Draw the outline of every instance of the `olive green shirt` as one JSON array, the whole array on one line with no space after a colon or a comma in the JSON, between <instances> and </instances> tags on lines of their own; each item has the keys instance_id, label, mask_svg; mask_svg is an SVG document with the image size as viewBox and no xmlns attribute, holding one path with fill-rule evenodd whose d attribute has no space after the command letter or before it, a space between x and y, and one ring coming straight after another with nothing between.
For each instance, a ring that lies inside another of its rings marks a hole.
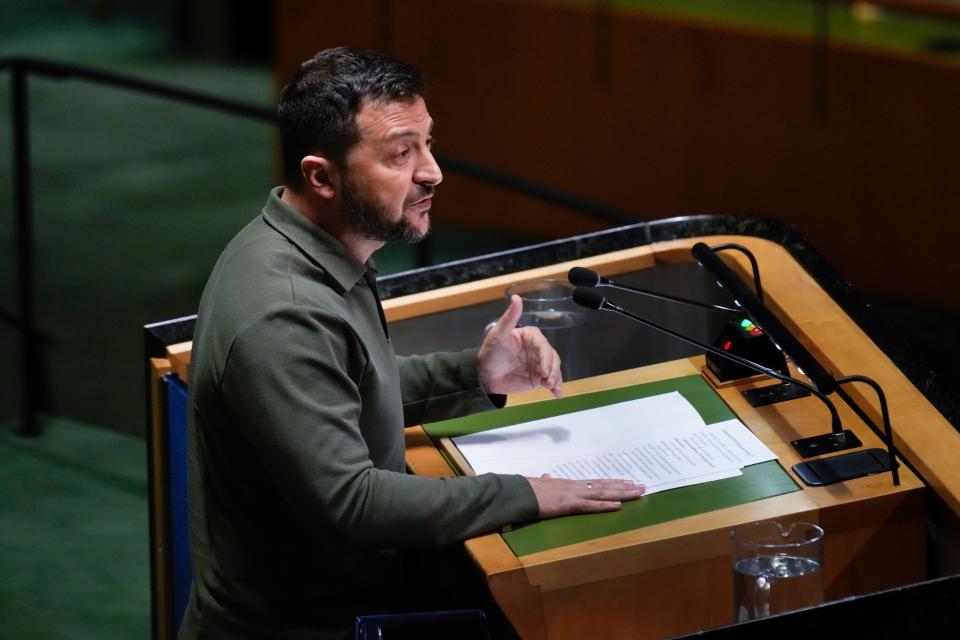
<instances>
[{"instance_id":1,"label":"olive green shirt","mask_svg":"<svg viewBox=\"0 0 960 640\"><path fill-rule=\"evenodd\" d=\"M476 351L397 358L388 337L368 266L359 263L337 240L280 201L281 187L271 192L263 212L230 242L214 268L202 296L194 338L190 376L189 483L191 545L194 585L180 637L269 637L286 628L334 629L357 612L390 606L390 593L403 588L398 548L448 543L536 516L539 508L529 483L520 476L494 475L448 478L419 477L405 472L403 426L494 408L477 381Z\"/></svg>"}]
</instances>

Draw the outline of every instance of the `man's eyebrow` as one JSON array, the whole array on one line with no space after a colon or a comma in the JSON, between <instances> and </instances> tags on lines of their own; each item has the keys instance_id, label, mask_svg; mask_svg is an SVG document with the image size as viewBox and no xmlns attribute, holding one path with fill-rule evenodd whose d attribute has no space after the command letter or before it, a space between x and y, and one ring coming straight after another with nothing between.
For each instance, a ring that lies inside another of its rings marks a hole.
<instances>
[{"instance_id":1,"label":"man's eyebrow","mask_svg":"<svg viewBox=\"0 0 960 640\"><path fill-rule=\"evenodd\" d=\"M410 129L404 129L392 133L387 136L387 141L393 141L398 139L407 138L418 137L420 132Z\"/></svg>"},{"instance_id":2,"label":"man's eyebrow","mask_svg":"<svg viewBox=\"0 0 960 640\"><path fill-rule=\"evenodd\" d=\"M419 129L405 128L390 133L387 137L387 141L390 142L403 138L418 137L419 135ZM431 119L427 132L428 139L432 134L434 124Z\"/></svg>"}]
</instances>

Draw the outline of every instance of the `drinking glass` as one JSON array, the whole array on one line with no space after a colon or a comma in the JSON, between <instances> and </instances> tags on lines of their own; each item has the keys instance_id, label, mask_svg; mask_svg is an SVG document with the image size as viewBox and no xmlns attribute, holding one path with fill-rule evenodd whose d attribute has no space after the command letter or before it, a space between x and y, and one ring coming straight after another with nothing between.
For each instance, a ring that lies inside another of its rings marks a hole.
<instances>
[{"instance_id":1,"label":"drinking glass","mask_svg":"<svg viewBox=\"0 0 960 640\"><path fill-rule=\"evenodd\" d=\"M783 524L773 521L762 521L735 527L731 532L733 555L734 620L740 622L817 604L823 601L822 572L822 541L824 533L819 525L802 522Z\"/></svg>"}]
</instances>

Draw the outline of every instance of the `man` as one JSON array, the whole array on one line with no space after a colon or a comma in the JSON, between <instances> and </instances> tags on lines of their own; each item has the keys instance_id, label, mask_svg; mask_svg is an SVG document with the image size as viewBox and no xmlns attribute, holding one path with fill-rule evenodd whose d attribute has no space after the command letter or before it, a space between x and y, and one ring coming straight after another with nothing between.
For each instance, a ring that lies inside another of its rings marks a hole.
<instances>
[{"instance_id":1,"label":"man","mask_svg":"<svg viewBox=\"0 0 960 640\"><path fill-rule=\"evenodd\" d=\"M369 259L386 241L418 241L428 233L433 195L443 176L430 151L432 122L422 97L423 79L411 67L380 53L342 48L323 51L304 64L280 95L279 114L286 186L272 191L262 213L231 241L212 272L200 304L191 366L190 515L194 586L180 637L302 637L338 637L358 612L391 610L405 591L404 548L455 541L511 523L575 512L611 510L642 493L642 487L623 481L580 482L504 475L435 479L405 474L403 426L502 406L502 394L543 386L560 396L559 357L536 328L516 329L522 306L516 297L477 351L399 358L393 354Z\"/></svg>"}]
</instances>

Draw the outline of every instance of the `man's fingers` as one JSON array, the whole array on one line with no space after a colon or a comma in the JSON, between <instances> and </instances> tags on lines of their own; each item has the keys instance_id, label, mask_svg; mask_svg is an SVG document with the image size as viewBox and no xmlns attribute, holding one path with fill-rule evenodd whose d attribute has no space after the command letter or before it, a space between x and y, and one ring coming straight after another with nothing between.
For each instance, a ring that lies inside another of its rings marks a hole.
<instances>
[{"instance_id":1,"label":"man's fingers","mask_svg":"<svg viewBox=\"0 0 960 640\"><path fill-rule=\"evenodd\" d=\"M645 493L645 486L628 480L595 480L593 481L587 481L584 487L584 497L588 499L604 501L604 500L619 501L631 500L639 497Z\"/></svg>"},{"instance_id":2,"label":"man's fingers","mask_svg":"<svg viewBox=\"0 0 960 640\"><path fill-rule=\"evenodd\" d=\"M562 380L562 376L560 368L560 357L554 355L550 371L544 379L542 385L547 389L557 398L563 398Z\"/></svg>"},{"instance_id":3,"label":"man's fingers","mask_svg":"<svg viewBox=\"0 0 960 640\"><path fill-rule=\"evenodd\" d=\"M581 493L580 498L573 507L572 513L586 513L612 511L620 508L622 502L637 499L645 493L645 486L629 480L588 480L586 481L575 481L580 489Z\"/></svg>"},{"instance_id":4,"label":"man's fingers","mask_svg":"<svg viewBox=\"0 0 960 640\"><path fill-rule=\"evenodd\" d=\"M574 513L584 513L608 511L619 509L622 502L637 499L644 493L645 487L628 480L571 480L542 476L538 478L528 478L540 506L540 517L552 517Z\"/></svg>"},{"instance_id":5,"label":"man's fingers","mask_svg":"<svg viewBox=\"0 0 960 640\"><path fill-rule=\"evenodd\" d=\"M512 295L508 303L508 307L493 327L490 332L497 337L503 338L518 325L523 310L522 299L517 295Z\"/></svg>"},{"instance_id":6,"label":"man's fingers","mask_svg":"<svg viewBox=\"0 0 960 640\"><path fill-rule=\"evenodd\" d=\"M550 390L553 395L558 398L563 398L561 364L561 359L557 353L553 350L551 361L550 371L547 377L545 387Z\"/></svg>"},{"instance_id":7,"label":"man's fingers","mask_svg":"<svg viewBox=\"0 0 960 640\"><path fill-rule=\"evenodd\" d=\"M532 354L529 370L532 387L542 386L547 389L558 398L562 397L562 376L560 366L561 360L559 355L539 329L534 327L521 329L525 350Z\"/></svg>"},{"instance_id":8,"label":"man's fingers","mask_svg":"<svg viewBox=\"0 0 960 640\"><path fill-rule=\"evenodd\" d=\"M621 502L617 501L585 500L581 500L571 513L595 513L619 510L622 507Z\"/></svg>"}]
</instances>

